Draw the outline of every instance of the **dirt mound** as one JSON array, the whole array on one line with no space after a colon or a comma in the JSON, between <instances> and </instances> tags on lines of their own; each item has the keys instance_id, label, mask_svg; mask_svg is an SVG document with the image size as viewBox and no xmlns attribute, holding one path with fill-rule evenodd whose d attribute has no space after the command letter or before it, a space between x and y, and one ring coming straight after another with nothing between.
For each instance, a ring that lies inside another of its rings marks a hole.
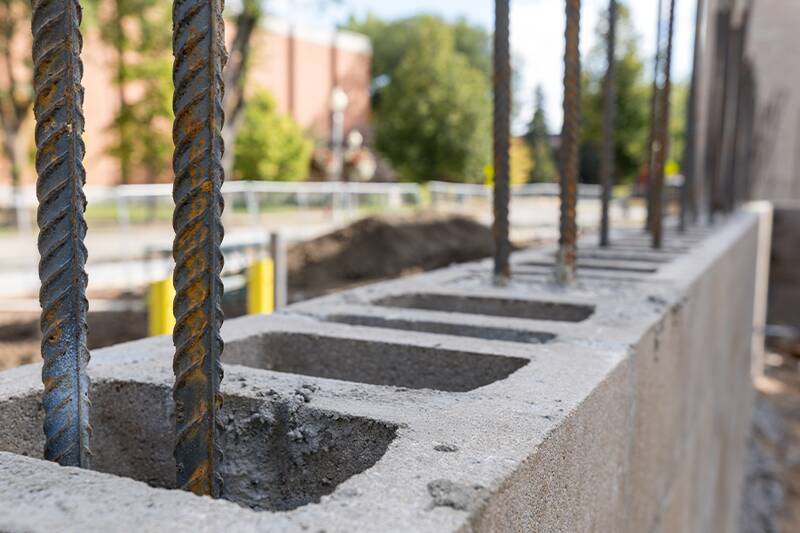
<instances>
[{"instance_id":1,"label":"dirt mound","mask_svg":"<svg viewBox=\"0 0 800 533\"><path fill-rule=\"evenodd\" d=\"M438 217L426 215L414 218L369 218L330 234L293 246L289 253L290 299L296 301L354 285L481 258L491 255L493 250L491 233L489 229L465 217ZM38 313L0 313L0 370L39 360L40 339ZM144 311L92 312L90 303L88 342L91 350L147 336L147 317ZM245 314L244 298L232 292L223 303L226 317L231 318ZM93 298L141 301L143 294L104 294L91 294Z\"/></svg>"},{"instance_id":2,"label":"dirt mound","mask_svg":"<svg viewBox=\"0 0 800 533\"><path fill-rule=\"evenodd\" d=\"M493 252L492 234L488 228L467 217L421 215L411 218L370 217L330 234L293 246L288 253L290 290L293 294L293 300L306 298L345 287L381 279L393 278L412 272L436 269L455 263L472 261L490 256Z\"/></svg>"}]
</instances>

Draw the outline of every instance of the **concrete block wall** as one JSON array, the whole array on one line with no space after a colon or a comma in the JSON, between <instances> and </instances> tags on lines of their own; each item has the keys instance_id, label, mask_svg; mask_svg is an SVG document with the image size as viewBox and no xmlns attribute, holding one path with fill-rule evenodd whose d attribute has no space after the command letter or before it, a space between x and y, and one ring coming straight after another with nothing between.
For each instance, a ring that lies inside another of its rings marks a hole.
<instances>
[{"instance_id":1,"label":"concrete block wall","mask_svg":"<svg viewBox=\"0 0 800 533\"><path fill-rule=\"evenodd\" d=\"M615 248L605 251L587 243L581 249L581 281L565 289L550 282L554 250L524 251L513 255L515 278L507 288L493 287L489 262L469 264L353 290L293 306L276 315L232 320L225 325L225 425L223 474L227 500L214 501L173 490L171 339L155 338L95 351L91 367L93 384L94 472L63 468L41 461L40 367L34 365L0 373L0 502L0 531L349 531L734 532L743 478L742 467L751 409L750 359L760 218L741 212L711 229L696 229L681 237L670 232L665 251L653 252L640 232L617 235Z\"/></svg>"}]
</instances>

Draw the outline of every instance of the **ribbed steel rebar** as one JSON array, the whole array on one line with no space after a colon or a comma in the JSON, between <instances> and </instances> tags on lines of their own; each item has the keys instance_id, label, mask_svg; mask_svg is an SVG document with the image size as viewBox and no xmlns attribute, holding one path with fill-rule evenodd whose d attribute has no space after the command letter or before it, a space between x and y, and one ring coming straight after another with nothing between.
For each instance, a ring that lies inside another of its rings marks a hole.
<instances>
[{"instance_id":1,"label":"ribbed steel rebar","mask_svg":"<svg viewBox=\"0 0 800 533\"><path fill-rule=\"evenodd\" d=\"M566 8L564 100L564 123L562 133L562 144L560 230L559 252L556 268L556 278L561 283L569 283L574 280L576 273L577 241L577 227L576 216L579 161L580 71L579 35L580 29L580 0L566 0Z\"/></svg>"},{"instance_id":2,"label":"ribbed steel rebar","mask_svg":"<svg viewBox=\"0 0 800 533\"><path fill-rule=\"evenodd\" d=\"M661 115L659 126L658 144L660 145L655 160L655 177L653 201L654 213L652 224L652 242L653 248L660 249L663 244L663 219L664 197L665 166L669 148L670 101L671 95L671 68L675 14L675 0L670 0L666 50L664 62L664 80L660 98L662 102L659 106Z\"/></svg>"},{"instance_id":3,"label":"ribbed steel rebar","mask_svg":"<svg viewBox=\"0 0 800 533\"><path fill-rule=\"evenodd\" d=\"M495 0L494 67L494 112L493 131L494 171L494 222L493 227L495 246L494 272L496 283L505 284L510 276L509 258L510 254L509 228L510 176L509 152L510 143L511 72L509 42L509 0Z\"/></svg>"},{"instance_id":4,"label":"ribbed steel rebar","mask_svg":"<svg viewBox=\"0 0 800 533\"><path fill-rule=\"evenodd\" d=\"M730 29L726 63L725 94L725 100L723 104L722 135L721 140L719 181L722 187L722 206L726 212L730 212L735 208L736 200L735 165L739 115L738 110L740 82L740 74L742 66L744 51L744 33L743 26L734 24Z\"/></svg>"},{"instance_id":5,"label":"ribbed steel rebar","mask_svg":"<svg viewBox=\"0 0 800 533\"><path fill-rule=\"evenodd\" d=\"M612 196L613 180L615 169L615 127L617 102L616 79L616 40L617 6L616 0L610 0L608 11L607 51L607 69L604 84L604 92L603 135L601 157L601 180L602 190L600 240L600 246L607 247L610 243L610 204Z\"/></svg>"},{"instance_id":6,"label":"ribbed steel rebar","mask_svg":"<svg viewBox=\"0 0 800 533\"><path fill-rule=\"evenodd\" d=\"M173 392L176 411L176 441L174 453L177 465L177 485L197 494L219 497L222 492L222 480L218 470L222 457L219 439L221 427L218 417L222 402L219 390L222 378L221 355L224 347L219 331L223 320L221 305L223 288L220 276L223 264L220 247L223 236L222 220L223 200L220 190L224 177L221 161L224 150L221 133L224 117L222 102L224 87L222 74L226 58L221 0L176 0L173 7L174 97L175 119L173 133L175 148L173 163L175 178L173 195L175 202L173 225L176 233L173 252L176 263L174 277L176 292L174 307L176 322L173 336L176 349L174 362L175 382Z\"/></svg>"},{"instance_id":7,"label":"ribbed steel rebar","mask_svg":"<svg viewBox=\"0 0 800 533\"><path fill-rule=\"evenodd\" d=\"M658 124L659 116L659 78L661 70L662 58L663 8L663 0L658 0L657 9L656 49L654 57L652 86L650 108L650 116L647 171L648 180L646 186L646 224L645 228L647 232L652 232L653 204L653 184L655 172L655 159L658 148L657 140L659 128Z\"/></svg>"},{"instance_id":8,"label":"ribbed steel rebar","mask_svg":"<svg viewBox=\"0 0 800 533\"><path fill-rule=\"evenodd\" d=\"M725 86L724 81L727 77L727 51L729 46L731 11L730 6L725 5L717 8L715 19L715 32L714 59L712 66L708 105L708 122L705 152L705 170L708 183L709 196L707 200L708 204L708 220L711 225L715 222L717 212L721 209L722 190L719 177L720 169L721 143L724 125L723 120L724 116Z\"/></svg>"},{"instance_id":9,"label":"ribbed steel rebar","mask_svg":"<svg viewBox=\"0 0 800 533\"><path fill-rule=\"evenodd\" d=\"M697 0L696 5L693 46L692 70L688 97L686 107L685 143L683 165L684 182L681 188L679 230L685 232L690 214L693 222L697 221L698 213L696 183L696 132L697 88L701 46L701 28L704 9L704 0Z\"/></svg>"},{"instance_id":10,"label":"ribbed steel rebar","mask_svg":"<svg viewBox=\"0 0 800 533\"><path fill-rule=\"evenodd\" d=\"M85 173L82 163L85 151L81 136L84 128L82 109L84 93L81 84L83 69L81 60L82 38L80 32L81 8L77 0L37 0L33 2L32 21L36 129L35 133L37 182L40 266L40 290L44 396L45 458L67 466L88 467L90 459L89 384L87 373L89 354L86 343L88 303L85 294L87 284L84 211L86 204L83 188Z\"/></svg>"}]
</instances>

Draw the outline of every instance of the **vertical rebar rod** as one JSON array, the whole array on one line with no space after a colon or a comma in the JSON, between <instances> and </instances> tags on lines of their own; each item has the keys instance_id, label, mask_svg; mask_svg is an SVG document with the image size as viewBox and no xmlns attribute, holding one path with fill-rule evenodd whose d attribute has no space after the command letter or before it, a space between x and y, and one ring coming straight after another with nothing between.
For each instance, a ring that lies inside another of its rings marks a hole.
<instances>
[{"instance_id":1,"label":"vertical rebar rod","mask_svg":"<svg viewBox=\"0 0 800 533\"><path fill-rule=\"evenodd\" d=\"M655 157L657 149L658 116L659 92L659 78L661 66L662 54L663 10L663 0L658 0L657 9L657 18L656 47L654 56L652 89L651 93L650 112L650 122L648 144L647 178L646 189L646 224L645 228L648 232L652 230L653 206L653 186L655 162Z\"/></svg>"},{"instance_id":2,"label":"vertical rebar rod","mask_svg":"<svg viewBox=\"0 0 800 533\"><path fill-rule=\"evenodd\" d=\"M726 63L725 90L725 99L723 103L723 112L721 136L720 165L719 178L723 188L722 203L725 212L731 212L735 206L735 156L738 119L738 110L741 62L743 53L743 30L741 26L734 24L732 19L729 36Z\"/></svg>"},{"instance_id":3,"label":"vertical rebar rod","mask_svg":"<svg viewBox=\"0 0 800 533\"><path fill-rule=\"evenodd\" d=\"M39 263L42 343L44 394L43 398L45 443L45 458L67 466L89 467L90 455L89 392L87 334L86 264L87 252L84 243L86 228L84 217L86 202L83 190L85 172L82 162L85 152L82 136L84 121L82 110L84 92L81 83L83 68L81 60L82 38L79 28L82 14L78 0L35 0L33 4L32 19L35 104L34 111L36 122L35 138L37 149L36 157L39 237L38 246L41 258Z\"/></svg>"},{"instance_id":4,"label":"vertical rebar rod","mask_svg":"<svg viewBox=\"0 0 800 533\"><path fill-rule=\"evenodd\" d=\"M711 89L709 93L708 110L708 122L705 151L705 169L708 182L708 224L713 224L720 205L719 159L721 148L721 140L723 124L723 104L725 97L724 81L727 75L726 59L729 40L731 11L728 6L719 7L715 18L715 29L714 60L711 66Z\"/></svg>"},{"instance_id":5,"label":"vertical rebar rod","mask_svg":"<svg viewBox=\"0 0 800 533\"><path fill-rule=\"evenodd\" d=\"M700 59L701 35L701 29L705 0L697 0L696 5L693 46L692 70L686 109L685 142L683 164L683 170L684 182L681 189L681 193L679 228L680 232L685 232L690 214L695 223L697 219L696 162L696 119L698 70Z\"/></svg>"},{"instance_id":6,"label":"vertical rebar rod","mask_svg":"<svg viewBox=\"0 0 800 533\"><path fill-rule=\"evenodd\" d=\"M664 62L664 75L663 87L660 95L661 103L659 107L661 115L658 139L659 149L655 158L656 169L655 176L653 204L654 210L652 244L654 249L661 249L663 242L663 224L665 165L669 150L670 99L671 97L671 68L675 13L675 0L670 0L666 50Z\"/></svg>"},{"instance_id":7,"label":"vertical rebar rod","mask_svg":"<svg viewBox=\"0 0 800 533\"><path fill-rule=\"evenodd\" d=\"M495 0L494 65L494 105L493 134L494 169L494 196L493 200L494 220L493 229L495 245L494 274L496 284L506 284L510 277L509 203L510 199L510 165L509 161L510 139L511 73L509 42L509 0Z\"/></svg>"},{"instance_id":8,"label":"vertical rebar rod","mask_svg":"<svg viewBox=\"0 0 800 533\"><path fill-rule=\"evenodd\" d=\"M739 199L744 200L749 199L751 193L750 186L752 169L751 164L751 158L753 146L754 96L754 88L752 74L752 66L749 60L745 57L742 76L741 109L743 123L739 130L739 139L737 147L737 158L736 167L738 176L737 181L739 188Z\"/></svg>"},{"instance_id":9,"label":"vertical rebar rod","mask_svg":"<svg viewBox=\"0 0 800 533\"><path fill-rule=\"evenodd\" d=\"M610 205L614 183L615 163L615 137L616 103L617 94L616 87L616 40L617 6L616 0L610 0L608 12L607 49L607 69L604 84L604 93L603 134L601 160L601 179L602 191L600 237L600 245L607 248L610 244Z\"/></svg>"},{"instance_id":10,"label":"vertical rebar rod","mask_svg":"<svg viewBox=\"0 0 800 533\"><path fill-rule=\"evenodd\" d=\"M222 215L223 199L220 189L225 178L221 162L224 149L221 132L224 119L222 104L224 86L222 74L226 60L222 0L176 0L173 6L174 102L175 119L173 133L175 147L173 163L175 178L173 194L175 203L173 224L176 233L173 250L176 263L174 277L176 296L174 306L176 321L173 337L176 349L174 361L175 382L173 391L176 413L176 440L174 453L177 469L177 486L197 494L219 497L222 491L222 480L218 470L222 457L220 442L221 425L218 418L223 398L219 391L223 374L221 364L223 345L220 332L223 316L221 305L223 286L220 278L223 262L220 248L223 235Z\"/></svg>"},{"instance_id":11,"label":"vertical rebar rod","mask_svg":"<svg viewBox=\"0 0 800 533\"><path fill-rule=\"evenodd\" d=\"M736 97L735 108L733 112L735 117L734 138L732 142L730 168L731 184L732 182L731 200L734 207L747 199L745 194L747 169L746 160L749 124L747 109L748 105L748 74L749 62L747 56L747 44L750 26L750 7L743 12L740 23L737 56Z\"/></svg>"},{"instance_id":12,"label":"vertical rebar rod","mask_svg":"<svg viewBox=\"0 0 800 533\"><path fill-rule=\"evenodd\" d=\"M575 280L577 251L577 224L576 217L579 164L579 127L580 105L580 54L579 45L581 0L566 0L565 61L564 94L564 123L562 131L562 159L561 170L560 243L556 271L556 279L564 285Z\"/></svg>"}]
</instances>

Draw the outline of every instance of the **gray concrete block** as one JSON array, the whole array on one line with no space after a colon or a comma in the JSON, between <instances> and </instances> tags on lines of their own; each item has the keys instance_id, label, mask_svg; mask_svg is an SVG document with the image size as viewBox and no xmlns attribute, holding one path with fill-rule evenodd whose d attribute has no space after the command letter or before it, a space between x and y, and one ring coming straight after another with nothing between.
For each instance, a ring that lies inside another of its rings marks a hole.
<instances>
[{"instance_id":1,"label":"gray concrete block","mask_svg":"<svg viewBox=\"0 0 800 533\"><path fill-rule=\"evenodd\" d=\"M517 274L506 288L493 286L489 262L479 262L355 289L288 307L279 314L230 320L225 326L224 459L225 500L216 502L174 490L171 338L155 338L95 351L90 371L92 379L94 472L66 469L42 461L40 366L34 365L0 373L0 476L0 531L104 531L117 529L148 531L518 531L569 532L732 531L742 480L742 460L752 399L749 376L759 217L741 212L712 229L681 236L668 231L668 251L651 253L639 233L616 235L618 257L581 246L595 255L577 283L567 288L555 284L550 274L553 250L522 251L512 257Z\"/></svg>"}]
</instances>

